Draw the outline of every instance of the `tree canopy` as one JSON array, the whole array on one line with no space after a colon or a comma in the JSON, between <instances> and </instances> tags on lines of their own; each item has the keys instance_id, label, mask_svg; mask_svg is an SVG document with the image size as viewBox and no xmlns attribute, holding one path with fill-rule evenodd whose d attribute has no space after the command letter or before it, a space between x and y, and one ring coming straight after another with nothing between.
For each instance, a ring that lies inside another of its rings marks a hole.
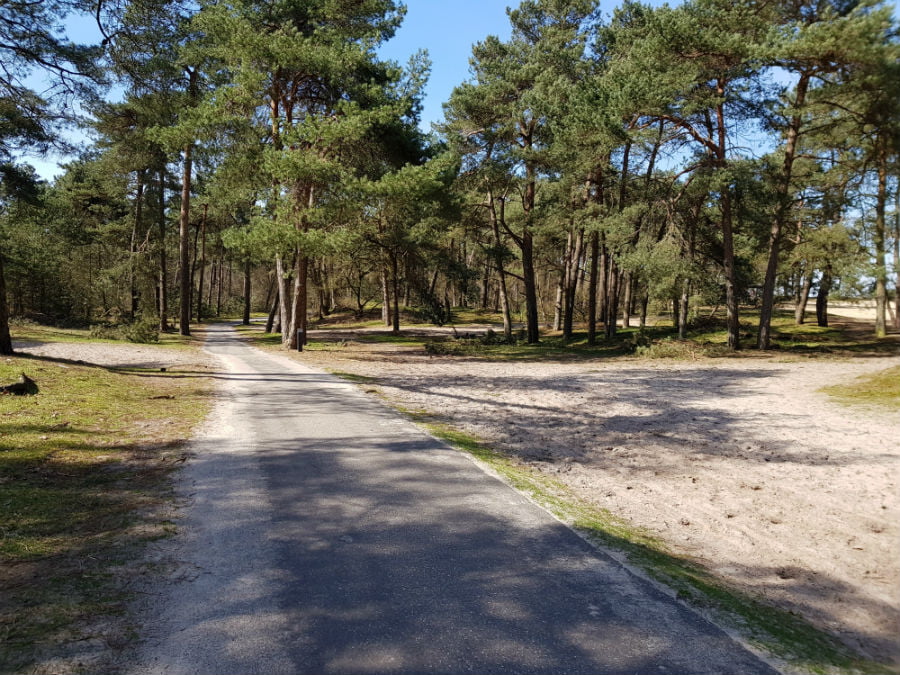
<instances>
[{"instance_id":1,"label":"tree canopy","mask_svg":"<svg viewBox=\"0 0 900 675\"><path fill-rule=\"evenodd\" d=\"M58 320L142 322L188 334L191 322L228 311L265 311L289 348L305 338L309 319L348 306L360 315L380 304L385 324L399 332L404 310L440 323L452 320L454 308L475 306L500 312L507 341L521 320L525 340L534 344L549 327L569 338L583 324L591 343L664 310L683 337L703 307L725 307L730 349L749 345L739 317L751 305L760 311L755 346L770 349L776 306L791 302L801 323L811 294L825 307L830 293L875 298L879 336L900 316L890 305L900 248L897 157L900 144L900 42L890 6L879 0L694 0L658 7L627 0L606 16L595 0L525 0L508 12L512 35L505 40L489 35L472 47L470 79L457 85L434 132L422 131L420 118L430 66L425 50L401 64L379 58L378 49L401 25L406 8L393 0L200 0L55 0L43 3L11 0L0 6L0 353L10 353L9 313ZM27 165L28 157L65 145L59 130L79 116L91 133L58 180L43 184ZM101 45L76 45L64 34L64 17L80 11L98 20L104 37ZM104 101L98 92L105 82L118 82L122 100ZM33 84L36 71L45 74L42 92Z\"/></svg>"}]
</instances>

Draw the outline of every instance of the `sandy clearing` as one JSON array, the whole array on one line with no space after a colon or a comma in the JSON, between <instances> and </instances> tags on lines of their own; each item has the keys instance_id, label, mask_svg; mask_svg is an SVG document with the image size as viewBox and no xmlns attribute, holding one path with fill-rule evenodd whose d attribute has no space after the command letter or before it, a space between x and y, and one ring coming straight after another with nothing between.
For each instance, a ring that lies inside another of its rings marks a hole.
<instances>
[{"instance_id":1,"label":"sandy clearing","mask_svg":"<svg viewBox=\"0 0 900 675\"><path fill-rule=\"evenodd\" d=\"M390 355L382 346L371 352L306 353L304 358L335 369L377 378L379 390L389 399L407 407L439 413L445 421L515 455L540 470L554 474L587 499L662 537L675 552L694 558L734 584L803 615L873 658L900 664L900 414L839 406L818 389L899 364L900 357L786 361L725 359L696 362L646 361L558 363L500 363L466 359Z\"/></svg>"},{"instance_id":2,"label":"sandy clearing","mask_svg":"<svg viewBox=\"0 0 900 675\"><path fill-rule=\"evenodd\" d=\"M900 363L900 357L785 361L724 359L697 362L637 361L558 363L500 363L458 358L429 358L379 345L366 351L306 352L302 357L327 367L377 378L385 396L410 408L439 412L444 420L511 453L540 470L554 474L587 499L661 536L675 552L693 557L733 583L798 612L876 659L900 664L900 413L839 406L817 389ZM119 367L190 367L203 358L197 352L152 346L81 343L17 344L24 353Z\"/></svg>"},{"instance_id":3,"label":"sandy clearing","mask_svg":"<svg viewBox=\"0 0 900 675\"><path fill-rule=\"evenodd\" d=\"M139 368L170 368L187 367L209 362L209 358L197 350L177 349L155 345L63 342L36 342L14 341L14 349L19 353L27 354L61 360L76 361L108 367Z\"/></svg>"}]
</instances>

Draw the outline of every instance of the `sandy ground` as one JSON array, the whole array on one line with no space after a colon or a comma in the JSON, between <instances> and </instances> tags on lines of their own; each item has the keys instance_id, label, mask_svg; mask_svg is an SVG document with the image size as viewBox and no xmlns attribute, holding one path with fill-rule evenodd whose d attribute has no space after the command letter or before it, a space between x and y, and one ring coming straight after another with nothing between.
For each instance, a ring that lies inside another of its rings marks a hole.
<instances>
[{"instance_id":1,"label":"sandy ground","mask_svg":"<svg viewBox=\"0 0 900 675\"><path fill-rule=\"evenodd\" d=\"M775 360L637 361L558 363L500 363L450 357L433 358L385 345L351 346L340 352L305 352L302 358L321 366L377 378L379 390L391 400L410 408L438 412L445 421L509 452L538 469L557 476L585 498L658 535L677 553L692 557L732 583L797 612L871 656L885 662L900 662L900 414L876 409L842 407L818 389L899 364L900 357L883 358ZM149 346L51 343L17 346L25 352L108 365L142 367L178 367L196 363L197 353Z\"/></svg>"},{"instance_id":2,"label":"sandy ground","mask_svg":"<svg viewBox=\"0 0 900 675\"><path fill-rule=\"evenodd\" d=\"M726 359L697 362L639 361L556 363L500 363L453 357L429 357L372 345L364 352L352 345L338 353L306 352L303 358L334 369L374 377L382 394L408 408L426 410L568 484L583 497L664 539L673 551L695 559L734 584L804 616L870 656L886 662L900 662L900 414L873 409L841 407L818 389L899 364L900 357L815 360Z\"/></svg>"},{"instance_id":3,"label":"sandy ground","mask_svg":"<svg viewBox=\"0 0 900 675\"><path fill-rule=\"evenodd\" d=\"M210 359L198 351L157 346L153 345L63 342L40 342L14 341L14 347L17 352L63 360L76 361L111 367L152 368L181 368L210 363Z\"/></svg>"}]
</instances>

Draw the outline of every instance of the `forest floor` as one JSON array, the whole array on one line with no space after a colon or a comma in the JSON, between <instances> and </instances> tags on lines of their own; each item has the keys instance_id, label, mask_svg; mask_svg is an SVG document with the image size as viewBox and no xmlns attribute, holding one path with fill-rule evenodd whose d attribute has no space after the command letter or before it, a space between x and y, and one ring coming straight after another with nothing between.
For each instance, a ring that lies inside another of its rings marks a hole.
<instances>
[{"instance_id":1,"label":"forest floor","mask_svg":"<svg viewBox=\"0 0 900 675\"><path fill-rule=\"evenodd\" d=\"M134 628L125 610L137 579L156 570L141 557L147 543L173 534L171 474L186 458L183 442L190 438L210 407L213 385L211 359L197 348L200 342L167 335L162 346L90 341L87 332L30 325L13 325L15 356L0 358L0 382L10 382L24 371L38 384L38 396L0 396L0 673L104 672L103 661L134 639Z\"/></svg>"},{"instance_id":2,"label":"forest floor","mask_svg":"<svg viewBox=\"0 0 900 675\"><path fill-rule=\"evenodd\" d=\"M800 616L878 662L900 666L900 403L886 405L846 405L822 389L889 370L892 375L900 370L900 341L894 336L875 353L806 354L749 352L738 358L647 359L635 358L497 360L472 356L429 356L417 342L356 339L331 328L310 334L311 339L341 340L341 347L303 353L299 358L347 377L403 409L471 435L530 469L557 479L582 498L658 538L670 553L700 564L728 585ZM846 330L872 329L852 322Z\"/></svg>"}]
</instances>

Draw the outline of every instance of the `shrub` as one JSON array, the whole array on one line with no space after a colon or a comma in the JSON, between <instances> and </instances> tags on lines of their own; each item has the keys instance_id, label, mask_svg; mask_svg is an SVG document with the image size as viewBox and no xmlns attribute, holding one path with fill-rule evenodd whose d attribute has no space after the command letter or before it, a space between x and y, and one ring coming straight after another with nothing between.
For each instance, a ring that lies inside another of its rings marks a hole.
<instances>
[{"instance_id":1,"label":"shrub","mask_svg":"<svg viewBox=\"0 0 900 675\"><path fill-rule=\"evenodd\" d=\"M148 318L144 318L129 324L126 324L121 327L121 333L125 340L135 343L154 343L159 341L159 335L158 326L154 320Z\"/></svg>"},{"instance_id":2,"label":"shrub","mask_svg":"<svg viewBox=\"0 0 900 675\"><path fill-rule=\"evenodd\" d=\"M121 339L121 330L116 326L105 324L90 325L89 334L91 338L98 339L117 340Z\"/></svg>"}]
</instances>

